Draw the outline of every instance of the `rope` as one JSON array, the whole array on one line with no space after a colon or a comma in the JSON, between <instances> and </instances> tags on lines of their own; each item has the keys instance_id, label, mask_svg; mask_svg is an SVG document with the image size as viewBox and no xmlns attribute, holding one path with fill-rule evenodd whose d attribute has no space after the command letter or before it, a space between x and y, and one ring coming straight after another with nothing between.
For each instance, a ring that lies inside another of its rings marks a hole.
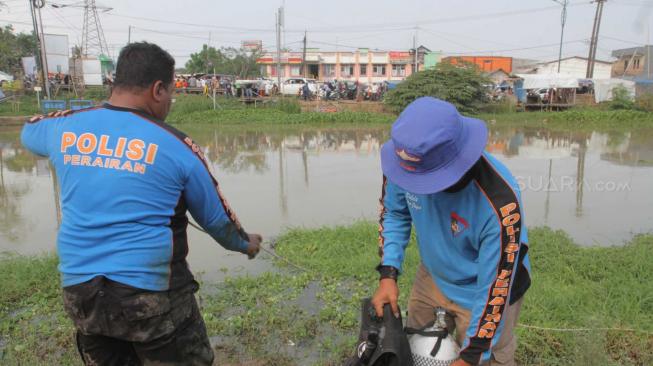
<instances>
[{"instance_id":1,"label":"rope","mask_svg":"<svg viewBox=\"0 0 653 366\"><path fill-rule=\"evenodd\" d=\"M604 331L615 331L637 333L642 333L648 335L653 335L653 332L641 329L627 328L558 328L537 326L519 323L516 327L555 332L581 332ZM275 253L272 249L268 249L261 245L260 249L267 253L276 259L282 261L291 266L303 272L316 274L315 272L306 268L296 264L286 258ZM202 232L206 233L206 231L198 225L189 221L189 225Z\"/></svg>"},{"instance_id":2,"label":"rope","mask_svg":"<svg viewBox=\"0 0 653 366\"><path fill-rule=\"evenodd\" d=\"M517 326L521 328L525 328L539 330L559 332L580 332L603 331L617 331L626 332L643 333L647 335L653 335L653 332L641 329L625 328L557 328L536 326L524 324L518 324Z\"/></svg>"},{"instance_id":3,"label":"rope","mask_svg":"<svg viewBox=\"0 0 653 366\"><path fill-rule=\"evenodd\" d=\"M271 249L267 248L260 244L260 249L266 253L270 255L276 259L281 261L299 270L307 273L311 273L312 271L296 264L292 262L286 258L277 254ZM208 233L202 228L193 222L189 221L189 225L198 230L204 233Z\"/></svg>"}]
</instances>

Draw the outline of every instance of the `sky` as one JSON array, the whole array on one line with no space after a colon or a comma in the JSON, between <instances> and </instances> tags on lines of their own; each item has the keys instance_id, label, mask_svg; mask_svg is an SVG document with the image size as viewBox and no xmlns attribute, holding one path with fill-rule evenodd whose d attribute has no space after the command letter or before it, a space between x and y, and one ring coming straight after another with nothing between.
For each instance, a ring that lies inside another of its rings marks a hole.
<instances>
[{"instance_id":1,"label":"sky","mask_svg":"<svg viewBox=\"0 0 653 366\"><path fill-rule=\"evenodd\" d=\"M419 45L450 55L493 55L549 61L557 59L560 39L561 0L383 0L332 0L328 1L270 0L227 1L221 0L96 0L97 5L113 8L99 13L111 56L115 58L121 47L127 43L130 25L132 41L147 41L157 43L174 56L178 67L184 65L191 53L199 51L204 43L216 47L239 47L241 40L262 40L265 49L275 50L275 11L283 4L285 11L285 27L282 37L282 46L301 51L303 35L306 30L308 47L325 51L354 50L360 47L383 50L406 50L412 47L414 36ZM604 8L596 59L611 61L611 50L638 46L653 41L653 7L653 0L608 0ZM569 0L563 47L563 57L578 56L587 57L596 5L588 0ZM83 23L83 9L73 7L55 8L51 5L84 3L76 0L47 0L42 12L45 33L68 34L70 46L81 43ZM0 8L0 27L11 23L17 31L30 32L32 26L28 0L0 0L6 4Z\"/></svg>"}]
</instances>

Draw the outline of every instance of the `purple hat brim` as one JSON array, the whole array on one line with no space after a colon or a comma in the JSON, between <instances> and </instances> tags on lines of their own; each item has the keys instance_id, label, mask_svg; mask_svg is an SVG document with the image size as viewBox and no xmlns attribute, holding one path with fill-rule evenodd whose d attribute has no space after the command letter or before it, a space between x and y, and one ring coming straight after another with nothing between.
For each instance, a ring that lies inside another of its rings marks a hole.
<instances>
[{"instance_id":1,"label":"purple hat brim","mask_svg":"<svg viewBox=\"0 0 653 366\"><path fill-rule=\"evenodd\" d=\"M476 163L481 156L487 143L488 133L485 123L477 119L461 116L463 130L460 140L462 144L459 154L446 165L432 171L419 173L410 172L400 166L400 160L395 151L393 140L386 141L381 150L381 164L384 175L394 183L406 191L417 194L428 194L440 192L454 184Z\"/></svg>"}]
</instances>

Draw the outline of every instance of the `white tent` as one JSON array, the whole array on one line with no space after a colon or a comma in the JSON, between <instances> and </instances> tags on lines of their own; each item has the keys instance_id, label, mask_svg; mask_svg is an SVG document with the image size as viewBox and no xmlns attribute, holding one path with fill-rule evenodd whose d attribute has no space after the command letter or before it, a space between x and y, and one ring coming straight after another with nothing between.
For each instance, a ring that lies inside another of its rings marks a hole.
<instances>
[{"instance_id":1,"label":"white tent","mask_svg":"<svg viewBox=\"0 0 653 366\"><path fill-rule=\"evenodd\" d=\"M620 86L624 87L628 92L630 97L633 98L635 97L636 89L636 83L633 81L621 79L612 78L610 79L593 79L595 100L598 103L606 101L612 100L612 92L615 87Z\"/></svg>"},{"instance_id":2,"label":"white tent","mask_svg":"<svg viewBox=\"0 0 653 366\"><path fill-rule=\"evenodd\" d=\"M518 74L516 75L524 80L523 90L524 89L558 88L579 88L579 83L578 78L563 74Z\"/></svg>"}]
</instances>

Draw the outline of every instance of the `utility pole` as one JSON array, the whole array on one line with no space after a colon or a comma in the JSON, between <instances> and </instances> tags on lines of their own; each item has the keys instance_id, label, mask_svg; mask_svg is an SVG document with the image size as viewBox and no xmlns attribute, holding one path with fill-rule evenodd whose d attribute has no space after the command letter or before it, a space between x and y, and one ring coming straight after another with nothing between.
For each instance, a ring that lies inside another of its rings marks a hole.
<instances>
[{"instance_id":1,"label":"utility pole","mask_svg":"<svg viewBox=\"0 0 653 366\"><path fill-rule=\"evenodd\" d=\"M133 26L129 25L128 32L128 44L132 43L131 42L131 31L132 27Z\"/></svg>"},{"instance_id":2,"label":"utility pole","mask_svg":"<svg viewBox=\"0 0 653 366\"><path fill-rule=\"evenodd\" d=\"M307 42L307 38L306 29L305 32L303 42L303 47L302 66L302 73L304 78L306 78L307 74L306 69L306 52Z\"/></svg>"},{"instance_id":3,"label":"utility pole","mask_svg":"<svg viewBox=\"0 0 653 366\"><path fill-rule=\"evenodd\" d=\"M417 45L417 28L418 30L417 26L415 29L415 33L413 37L413 45L414 57L413 74L418 72L418 53L416 43Z\"/></svg>"},{"instance_id":4,"label":"utility pole","mask_svg":"<svg viewBox=\"0 0 653 366\"><path fill-rule=\"evenodd\" d=\"M49 100L51 98L48 79L48 68L46 54L45 43L40 9L45 5L45 1L29 0L32 14L34 29L37 36L40 51L41 75L43 88L45 89L45 94Z\"/></svg>"},{"instance_id":5,"label":"utility pole","mask_svg":"<svg viewBox=\"0 0 653 366\"><path fill-rule=\"evenodd\" d=\"M277 71L278 87L279 91L283 94L281 90L282 87L281 82L281 43L280 45L281 39L281 34L280 30L281 24L281 12L282 8L279 8L276 15L276 26L277 60Z\"/></svg>"},{"instance_id":6,"label":"utility pole","mask_svg":"<svg viewBox=\"0 0 653 366\"><path fill-rule=\"evenodd\" d=\"M646 45L643 47L646 47L646 71L647 79L651 81L651 65L653 65L653 62L651 62L651 24L648 24L646 28Z\"/></svg>"},{"instance_id":7,"label":"utility pole","mask_svg":"<svg viewBox=\"0 0 653 366\"><path fill-rule=\"evenodd\" d=\"M562 48L563 44L564 30L566 22L567 12L568 0L552 0L562 5L561 22L561 33L559 51L558 65L558 69L557 72L560 73L561 65Z\"/></svg>"},{"instance_id":8,"label":"utility pole","mask_svg":"<svg viewBox=\"0 0 653 366\"><path fill-rule=\"evenodd\" d=\"M283 28L282 39L282 48L286 49L286 40L285 19L285 0L282 0L282 5L279 12L279 19L280 29Z\"/></svg>"},{"instance_id":9,"label":"utility pole","mask_svg":"<svg viewBox=\"0 0 653 366\"><path fill-rule=\"evenodd\" d=\"M586 78L589 79L593 78L594 66L596 56L596 52L598 41L598 37L599 33L602 14L604 3L608 0L594 0L597 4L591 40L586 74Z\"/></svg>"},{"instance_id":10,"label":"utility pole","mask_svg":"<svg viewBox=\"0 0 653 366\"><path fill-rule=\"evenodd\" d=\"M34 4L32 0L28 0L30 7L30 12L32 17L33 27L33 31L37 39L35 52L40 55L36 58L38 60L38 64L42 80L45 80L45 75L43 71L43 64L40 51L41 47L41 40L40 33L38 29ZM38 96L39 92L37 90L37 103L40 103ZM36 79L37 75L34 75Z\"/></svg>"},{"instance_id":11,"label":"utility pole","mask_svg":"<svg viewBox=\"0 0 653 366\"><path fill-rule=\"evenodd\" d=\"M211 40L211 32L209 32L208 42L207 44L206 55L205 60L206 58L206 74L210 73L209 72L209 52Z\"/></svg>"}]
</instances>

